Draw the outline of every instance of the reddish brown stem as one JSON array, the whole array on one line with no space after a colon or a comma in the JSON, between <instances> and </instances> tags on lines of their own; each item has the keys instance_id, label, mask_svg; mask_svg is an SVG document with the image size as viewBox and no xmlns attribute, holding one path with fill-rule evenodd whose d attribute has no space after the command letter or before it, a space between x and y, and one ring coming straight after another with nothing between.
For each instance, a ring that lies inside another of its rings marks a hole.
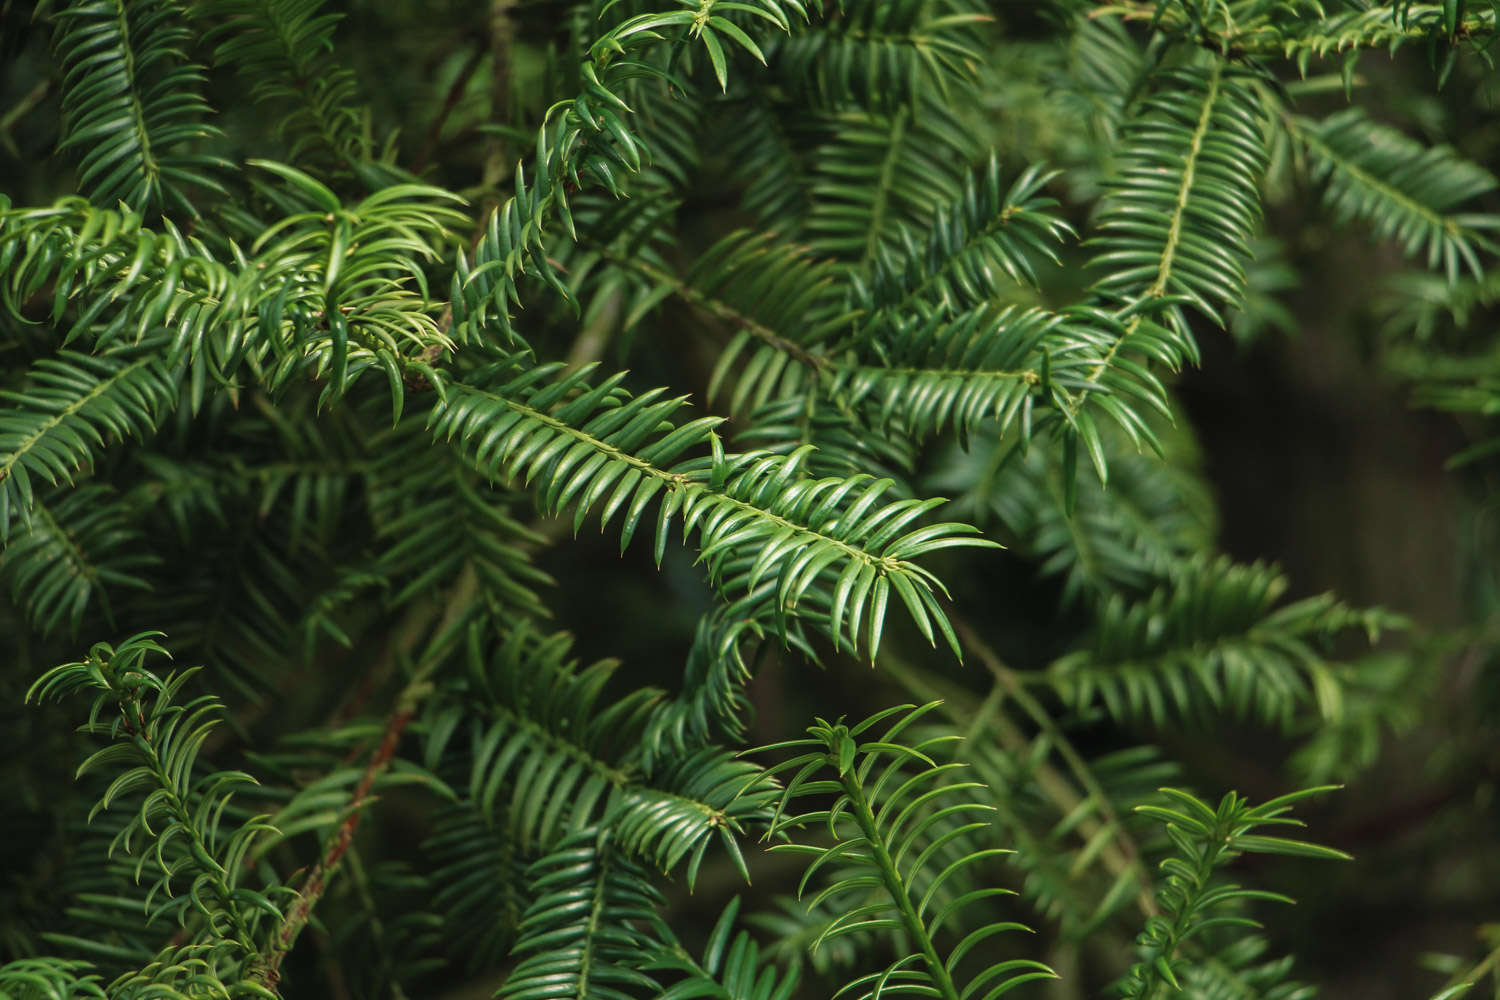
<instances>
[{"instance_id":1,"label":"reddish brown stem","mask_svg":"<svg viewBox=\"0 0 1500 1000\"><path fill-rule=\"evenodd\" d=\"M350 846L363 813L363 807L375 782L391 761L405 729L415 714L412 708L403 708L395 712L388 721L380 745L367 765L349 806L349 814L329 843L321 860L311 873L285 917L277 933L274 946L266 958L266 981L273 990L279 981L281 963L310 917L313 908L326 890L328 881Z\"/></svg>"}]
</instances>

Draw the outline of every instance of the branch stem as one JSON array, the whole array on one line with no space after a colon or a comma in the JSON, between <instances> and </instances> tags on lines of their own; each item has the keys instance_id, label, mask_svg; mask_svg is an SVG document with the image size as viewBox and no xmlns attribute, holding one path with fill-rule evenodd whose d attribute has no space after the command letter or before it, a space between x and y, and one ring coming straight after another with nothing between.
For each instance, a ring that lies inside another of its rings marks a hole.
<instances>
[{"instance_id":1,"label":"branch stem","mask_svg":"<svg viewBox=\"0 0 1500 1000\"><path fill-rule=\"evenodd\" d=\"M851 805L850 810L871 850L872 859L880 871L881 879L912 941L919 946L923 960L943 1000L959 1000L959 993L945 964L939 956L928 932L912 903L908 890L878 830L876 821L856 772L852 769L839 780Z\"/></svg>"}]
</instances>

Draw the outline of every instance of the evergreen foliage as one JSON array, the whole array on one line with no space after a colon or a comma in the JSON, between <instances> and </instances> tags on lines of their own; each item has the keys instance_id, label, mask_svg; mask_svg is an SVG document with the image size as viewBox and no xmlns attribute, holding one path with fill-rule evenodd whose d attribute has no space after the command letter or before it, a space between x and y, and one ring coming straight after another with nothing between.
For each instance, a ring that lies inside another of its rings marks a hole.
<instances>
[{"instance_id":1,"label":"evergreen foliage","mask_svg":"<svg viewBox=\"0 0 1500 1000\"><path fill-rule=\"evenodd\" d=\"M1212 490L1179 387L1228 329L1244 341L1294 323L1278 296L1298 273L1271 219L1305 212L1390 245L1403 272L1380 291L1374 346L1420 405L1459 414L1473 441L1452 455L1480 490L1499 446L1497 182L1449 117L1483 111L1500 5L1339 0L1057 0L1034 7L976 0L674 0L462 5L274 0L56 0L0 10L0 156L0 618L13 640L0 679L0 820L13 832L0 889L0 998L499 997L503 1000L1000 998L1003 994L1306 998L1276 925L1281 869L1223 871L1245 853L1347 859L1342 850L1266 834L1330 779L1359 783L1393 730L1412 724L1455 648L1483 658L1496 612L1460 635L1424 635L1402 614L1307 591L1278 567L1221 552ZM1212 783L1182 741L1249 733L1267 756L1268 801L1183 790ZM1399 49L1433 94L1420 128L1385 113L1366 74ZM629 583L590 584L595 523ZM819 667L843 686L836 712L813 704ZM1454 997L1497 962L1450 962ZM643 661L587 660L610 643L647 649ZM1479 555L1482 601L1500 593ZM777 854L808 860L790 882Z\"/></svg>"}]
</instances>

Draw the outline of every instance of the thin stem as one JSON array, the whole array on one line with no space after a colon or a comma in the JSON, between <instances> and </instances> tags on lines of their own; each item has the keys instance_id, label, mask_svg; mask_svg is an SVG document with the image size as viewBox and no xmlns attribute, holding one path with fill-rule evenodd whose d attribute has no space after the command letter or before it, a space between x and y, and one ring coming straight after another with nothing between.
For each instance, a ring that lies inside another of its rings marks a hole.
<instances>
[{"instance_id":1,"label":"thin stem","mask_svg":"<svg viewBox=\"0 0 1500 1000\"><path fill-rule=\"evenodd\" d=\"M0 147L12 156L20 159L21 153L11 133L15 125L23 118L43 102L51 90L51 78L43 77L18 101L4 114L0 116Z\"/></svg>"},{"instance_id":2,"label":"thin stem","mask_svg":"<svg viewBox=\"0 0 1500 1000\"><path fill-rule=\"evenodd\" d=\"M1350 161L1322 140L1306 120L1283 111L1281 117L1284 127L1306 146L1331 162L1337 170L1346 174L1364 188L1379 192L1380 197L1400 205L1406 211L1418 217L1435 230L1441 230L1451 237L1463 236L1467 232L1456 219L1448 217L1415 199L1399 188Z\"/></svg>"},{"instance_id":3,"label":"thin stem","mask_svg":"<svg viewBox=\"0 0 1500 1000\"><path fill-rule=\"evenodd\" d=\"M605 250L604 254L613 264L630 268L644 277L668 286L679 298L736 328L741 329L814 371L822 372L832 364L830 358L815 354L719 299L701 292L674 274L646 263L636 258L622 258Z\"/></svg>"},{"instance_id":4,"label":"thin stem","mask_svg":"<svg viewBox=\"0 0 1500 1000\"><path fill-rule=\"evenodd\" d=\"M1141 302L1162 297L1167 291L1181 236L1204 142L1213 120L1214 107L1219 95L1224 64L1215 61L1198 120L1191 135L1162 253L1159 259L1157 276L1139 298L1127 308L1137 308ZM1145 318L1145 313L1137 311L1126 323L1120 335L1083 380L1091 387L1108 371L1118 353ZM1070 412L1076 414L1087 395L1086 391L1071 400Z\"/></svg>"},{"instance_id":5,"label":"thin stem","mask_svg":"<svg viewBox=\"0 0 1500 1000\"><path fill-rule=\"evenodd\" d=\"M10 478L16 465L45 435L70 417L77 414L95 400L109 391L137 370L149 365L153 359L146 357L131 363L103 378L83 395L69 403L35 428L32 432L16 443L0 465L0 483Z\"/></svg>"},{"instance_id":6,"label":"thin stem","mask_svg":"<svg viewBox=\"0 0 1500 1000\"><path fill-rule=\"evenodd\" d=\"M340 167L349 165L349 151L341 140L336 108L334 117L330 117L329 110L318 89L319 81L326 88L341 71L330 67L323 67L316 80L313 75L314 66L304 55L306 50L294 34L292 23L283 14L282 5L266 0L258 2L258 17L265 23L270 24L288 75L295 91L313 122L317 136L334 158L333 162Z\"/></svg>"},{"instance_id":7,"label":"thin stem","mask_svg":"<svg viewBox=\"0 0 1500 1000\"><path fill-rule=\"evenodd\" d=\"M173 813L192 845L190 853L195 859L212 858L197 826L198 817L172 788L172 780L156 748L145 734L138 734L139 740L148 747L149 764ZM236 941L248 956L255 954L256 948L248 922L235 904L227 878L233 877L215 862L208 873L220 906L230 921Z\"/></svg>"},{"instance_id":8,"label":"thin stem","mask_svg":"<svg viewBox=\"0 0 1500 1000\"><path fill-rule=\"evenodd\" d=\"M1013 760L1027 760L1034 742L999 708L1006 690L998 684L971 715L954 708L964 702L968 692L928 674L887 654L882 656L882 667L904 687L923 700L942 700L943 710L955 723L964 725L967 731L962 747L987 728ZM1093 788L1085 788L1089 796L1100 800L1105 821L1087 815L1078 824L1077 837L1087 845L1101 830L1108 828L1113 831L1113 840L1100 851L1099 860L1109 874L1116 877L1133 870L1140 886L1135 895L1136 906L1145 918L1158 914L1152 881L1133 841L1117 821L1103 793L1074 749L1053 723L1051 736L1055 750L1066 746ZM1061 816L1071 815L1086 800L1063 772L1044 759L1029 770L1041 794ZM1074 769L1074 780L1081 778Z\"/></svg>"},{"instance_id":9,"label":"thin stem","mask_svg":"<svg viewBox=\"0 0 1500 1000\"><path fill-rule=\"evenodd\" d=\"M683 490L690 503L695 496L710 496L715 506L730 506L802 535L819 540L839 550L845 555L887 573L908 571L909 565L903 560L877 555L843 540L777 514L765 508L713 489L682 474L670 472L530 406L505 396L470 386L463 386L463 391L501 403L509 408L593 448L612 460L625 463L643 474L664 482L670 490Z\"/></svg>"},{"instance_id":10,"label":"thin stem","mask_svg":"<svg viewBox=\"0 0 1500 1000\"><path fill-rule=\"evenodd\" d=\"M414 709L397 711L389 718L378 749L367 765L348 807L349 814L339 827L325 850L323 857L308 878L293 904L289 908L265 956L264 979L273 990L280 981L280 966L302 929L310 919L313 908L325 893L332 875L349 849L374 783L389 765L406 727L415 715Z\"/></svg>"},{"instance_id":11,"label":"thin stem","mask_svg":"<svg viewBox=\"0 0 1500 1000\"><path fill-rule=\"evenodd\" d=\"M1440 21L1419 22L1414 16L1400 17L1392 7L1375 7L1319 22L1321 33L1289 35L1284 27L1263 16L1250 24L1228 24L1221 33L1212 32L1206 22L1198 25L1198 45L1233 61L1248 58L1285 59L1297 52L1310 51L1320 56L1353 49L1390 48L1406 39L1450 39L1440 30ZM1176 7L1163 8L1160 3L1119 0L1093 9L1088 16L1090 20L1114 15L1126 21L1148 21L1173 30L1191 27ZM1471 9L1455 31L1458 38L1487 32L1496 23L1493 11ZM1431 3L1424 8L1436 14L1441 8Z\"/></svg>"},{"instance_id":12,"label":"thin stem","mask_svg":"<svg viewBox=\"0 0 1500 1000\"><path fill-rule=\"evenodd\" d=\"M370 921L370 933L377 943L375 950L382 969L388 978L387 987L391 1000L408 1000L407 995L395 975L392 958L392 950L386 946L386 930L378 907L370 889L370 883L357 850L351 848L345 856L350 879Z\"/></svg>"},{"instance_id":13,"label":"thin stem","mask_svg":"<svg viewBox=\"0 0 1500 1000\"><path fill-rule=\"evenodd\" d=\"M1076 780L1095 801L1119 851L1119 859L1114 864L1116 874L1126 868L1134 869L1143 887L1137 894L1137 903L1143 914L1149 916L1158 912L1146 870L1134 841L1126 832L1105 791L1084 759L1040 701L1027 690L1021 678L1008 667L968 623L950 615L962 645L973 653L993 676L1000 687L1048 737Z\"/></svg>"},{"instance_id":14,"label":"thin stem","mask_svg":"<svg viewBox=\"0 0 1500 1000\"><path fill-rule=\"evenodd\" d=\"M433 689L429 677L443 659L439 650L429 647L428 654L415 669L409 682L397 697L377 748L367 764L347 809L348 814L326 847L322 858L307 879L294 902L287 911L265 956L264 980L273 990L279 981L281 964L327 888L332 876L349 850L374 784L390 765L405 730L415 716L422 700ZM437 634L442 635L474 599L478 581L471 564L467 564L449 598L446 611L437 628ZM420 630L419 624L430 612L424 611L404 621L400 634L402 641L414 641Z\"/></svg>"},{"instance_id":15,"label":"thin stem","mask_svg":"<svg viewBox=\"0 0 1500 1000\"><path fill-rule=\"evenodd\" d=\"M892 118L891 132L886 154L876 186L869 227L867 233L866 244L860 264L861 269L867 267L879 251L881 234L890 198L890 189L900 146L904 140L909 123L910 111L903 105Z\"/></svg>"},{"instance_id":16,"label":"thin stem","mask_svg":"<svg viewBox=\"0 0 1500 1000\"><path fill-rule=\"evenodd\" d=\"M898 301L879 306L874 315L888 314L906 315L914 302L918 302L929 288L955 266L955 262L975 246L1007 228L1018 209L1013 205L1006 205L994 218L978 229L967 233L963 245L945 258L942 265L931 269L919 283L909 288ZM873 325L873 321L866 324L866 329Z\"/></svg>"},{"instance_id":17,"label":"thin stem","mask_svg":"<svg viewBox=\"0 0 1500 1000\"><path fill-rule=\"evenodd\" d=\"M1471 986L1476 983L1484 976L1492 972L1500 973L1500 947L1499 945L1478 963L1463 973L1456 974L1448 981L1447 988L1452 988L1462 985Z\"/></svg>"},{"instance_id":18,"label":"thin stem","mask_svg":"<svg viewBox=\"0 0 1500 1000\"><path fill-rule=\"evenodd\" d=\"M514 31L512 14L518 0L491 0L488 21L491 62L490 118L495 124L504 121L510 110L511 54ZM489 153L486 159L483 177L484 186L488 188L498 184L510 164L508 149L503 135L496 133L491 136Z\"/></svg>"},{"instance_id":19,"label":"thin stem","mask_svg":"<svg viewBox=\"0 0 1500 1000\"><path fill-rule=\"evenodd\" d=\"M1128 1000L1153 1000L1165 980L1157 963L1164 961L1169 962L1185 944L1185 939L1214 868L1228 841L1228 832L1219 827L1210 833L1195 861L1191 874L1191 884L1181 889L1182 901L1166 933L1163 951L1159 962L1145 963L1141 981L1142 989L1129 996Z\"/></svg>"},{"instance_id":20,"label":"thin stem","mask_svg":"<svg viewBox=\"0 0 1500 1000\"><path fill-rule=\"evenodd\" d=\"M917 943L929 972L943 1000L959 1000L958 991L944 963L939 956L923 922L912 904L906 885L877 829L876 822L856 772L852 770L840 779L844 791L850 802L850 809L871 851L871 858L879 870L882 881L912 941Z\"/></svg>"},{"instance_id":21,"label":"thin stem","mask_svg":"<svg viewBox=\"0 0 1500 1000\"><path fill-rule=\"evenodd\" d=\"M421 151L413 165L412 171L419 175L425 170L438 146L444 126L459 103L479 62L485 54L485 50L481 45L473 50L446 93L444 101L427 132Z\"/></svg>"},{"instance_id":22,"label":"thin stem","mask_svg":"<svg viewBox=\"0 0 1500 1000\"><path fill-rule=\"evenodd\" d=\"M116 20L119 37L119 50L122 55L124 84L127 91L131 125L139 146L139 156L148 194L158 194L160 187L160 170L152 146L152 137L146 120L145 111L140 99L140 82L137 77L135 50L131 41L131 29L125 3L119 2Z\"/></svg>"},{"instance_id":23,"label":"thin stem","mask_svg":"<svg viewBox=\"0 0 1500 1000\"><path fill-rule=\"evenodd\" d=\"M1166 292L1187 212L1188 204L1196 176L1198 162L1213 116L1214 106L1217 99L1223 70L1222 63L1214 63L1200 116L1191 138L1165 244L1160 259L1157 278L1145 293L1147 297L1159 297Z\"/></svg>"}]
</instances>

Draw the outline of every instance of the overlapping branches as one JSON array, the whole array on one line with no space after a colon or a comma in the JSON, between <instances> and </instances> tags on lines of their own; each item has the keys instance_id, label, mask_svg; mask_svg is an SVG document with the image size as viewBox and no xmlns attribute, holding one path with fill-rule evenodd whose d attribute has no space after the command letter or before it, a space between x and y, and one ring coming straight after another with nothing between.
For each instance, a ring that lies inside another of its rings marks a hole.
<instances>
[{"instance_id":1,"label":"overlapping branches","mask_svg":"<svg viewBox=\"0 0 1500 1000\"><path fill-rule=\"evenodd\" d=\"M489 387L453 382L433 416L433 433L455 443L477 469L496 479L520 480L537 491L544 510L556 512L573 505L576 525L598 504L602 525L620 514L622 550L654 505L654 551L660 561L672 522L680 521L685 535L697 533L701 560L717 584L741 583L749 588L774 579L777 613L810 613L840 643L873 656L879 648L889 598L897 596L930 642L936 627L957 648L936 597L944 592L937 578L911 560L938 549L993 545L972 536L973 528L953 523L918 525L941 500L883 500L892 483L863 477L810 479L803 473L806 451L784 457L766 453L724 454L713 431L720 418L702 417L677 426L671 419L684 400L664 399L660 390L633 397L620 388L621 375L590 385L588 368L557 376L561 366L518 367L504 360L482 379ZM743 578L725 572L732 561L749 551L755 562ZM712 455L686 462L677 461L689 449L707 447Z\"/></svg>"},{"instance_id":2,"label":"overlapping branches","mask_svg":"<svg viewBox=\"0 0 1500 1000\"><path fill-rule=\"evenodd\" d=\"M912 743L899 739L902 732L937 705L906 705L886 710L853 726L820 720L808 730L810 738L785 742L762 750L789 749L797 754L770 767L769 773L792 772L770 833L826 824L833 834L832 846L793 843L772 847L808 856L809 864L800 886L805 888L813 874L829 865L836 880L811 901L836 900L845 907L812 945L853 933L897 927L908 936L911 948L885 969L855 978L845 989L867 998L889 990L957 1000L983 987L1002 992L1031 980L1056 977L1049 967L1031 959L985 960L964 984L962 960L978 946L1002 933L1027 929L1015 921L992 921L971 928L949 952L940 952L935 939L966 907L1012 892L1002 888L958 889L988 860L1009 852L1000 848L972 847L962 838L988 827L986 806L968 797L976 782L957 780L961 764L935 764L928 754L953 739L942 735ZM803 814L784 811L802 796L833 794L833 805ZM879 723L893 719L880 736L861 737ZM943 853L951 845L957 857Z\"/></svg>"},{"instance_id":3,"label":"overlapping branches","mask_svg":"<svg viewBox=\"0 0 1500 1000\"><path fill-rule=\"evenodd\" d=\"M1337 718L1341 711L1338 670L1318 649L1318 643L1346 629L1362 629L1373 643L1384 629L1402 629L1405 620L1384 610L1355 610L1326 594L1276 606L1288 583L1275 569L1258 564L1241 565L1224 560L1195 560L1143 601L1129 601L1117 594L1102 605L1090 646L1056 660L1048 672L1064 699L1081 706L1099 699L1117 719L1146 718L1161 726L1171 717L1190 718L1201 713L1228 714L1289 725L1299 704L1315 704L1323 718Z\"/></svg>"},{"instance_id":4,"label":"overlapping branches","mask_svg":"<svg viewBox=\"0 0 1500 1000\"><path fill-rule=\"evenodd\" d=\"M67 4L58 14L54 44L64 72L64 127L59 149L80 154L77 184L95 205L106 209L121 201L143 215L169 212L191 217L198 214L190 194L195 187L223 195L222 173L233 166L223 158L192 149L197 140L221 134L206 121L211 111L203 97L204 70L184 58L192 33L173 6L153 0L86 0Z\"/></svg>"}]
</instances>

